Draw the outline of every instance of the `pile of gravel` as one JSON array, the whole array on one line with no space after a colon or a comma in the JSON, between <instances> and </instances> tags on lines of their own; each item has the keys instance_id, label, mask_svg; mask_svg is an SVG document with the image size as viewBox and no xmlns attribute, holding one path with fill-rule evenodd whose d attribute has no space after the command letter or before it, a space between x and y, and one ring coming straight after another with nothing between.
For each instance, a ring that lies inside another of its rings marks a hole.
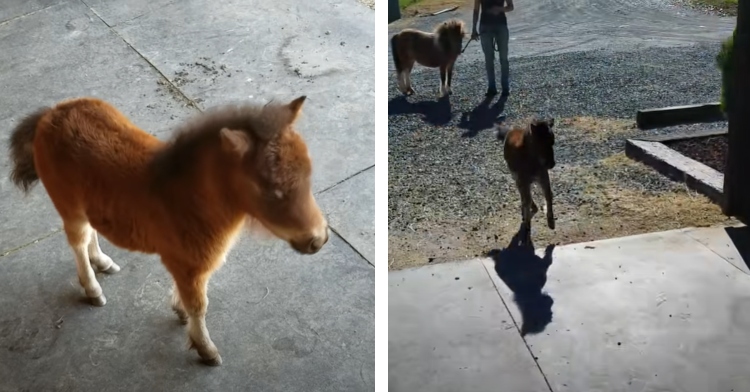
<instances>
[{"instance_id":1,"label":"pile of gravel","mask_svg":"<svg viewBox=\"0 0 750 392\"><path fill-rule=\"evenodd\" d=\"M389 78L389 230L403 230L420 221L460 221L475 219L514 203L517 195L500 153L500 143L496 141L493 120L500 110L495 107L475 109L483 99L487 87L483 62L463 63L459 58L454 75L453 92L449 100L437 100L439 82L438 69L416 68L411 80L418 94L404 99L398 91L393 73ZM638 109L719 101L720 74L714 63L718 45L675 48L660 48L626 52L594 51L539 57L511 59L511 93L503 112L511 122L532 116L551 116L557 118L584 116L633 119ZM560 127L557 132L556 157L559 167L590 167L604 158L624 150L624 139L637 135L664 133L671 130L631 131L597 139ZM649 175L639 171L636 176L625 173L608 173L610 177L631 183L648 192L659 192L675 187L674 183L655 173ZM572 178L553 183L557 200L573 204L586 203L585 190ZM726 127L725 123L684 126L676 128Z\"/></svg>"}]
</instances>

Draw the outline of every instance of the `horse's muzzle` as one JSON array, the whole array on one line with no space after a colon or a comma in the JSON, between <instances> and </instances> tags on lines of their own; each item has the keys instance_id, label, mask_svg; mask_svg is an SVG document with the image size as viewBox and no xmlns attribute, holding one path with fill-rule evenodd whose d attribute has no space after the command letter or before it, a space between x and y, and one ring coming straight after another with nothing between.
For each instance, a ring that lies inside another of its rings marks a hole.
<instances>
[{"instance_id":1,"label":"horse's muzzle","mask_svg":"<svg viewBox=\"0 0 750 392\"><path fill-rule=\"evenodd\" d=\"M327 226L322 235L316 236L300 241L290 241L290 245L299 253L303 254L310 255L317 253L329 240L329 231Z\"/></svg>"}]
</instances>

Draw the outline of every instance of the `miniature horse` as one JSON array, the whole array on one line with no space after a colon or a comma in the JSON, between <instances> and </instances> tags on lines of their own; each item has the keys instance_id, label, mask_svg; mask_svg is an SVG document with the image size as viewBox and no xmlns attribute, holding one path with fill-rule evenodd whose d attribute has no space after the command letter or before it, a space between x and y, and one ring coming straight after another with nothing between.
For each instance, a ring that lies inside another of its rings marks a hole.
<instances>
[{"instance_id":1,"label":"miniature horse","mask_svg":"<svg viewBox=\"0 0 750 392\"><path fill-rule=\"evenodd\" d=\"M221 266L238 233L247 222L259 225L275 236L286 241L300 254L315 254L329 239L328 224L317 204L311 188L311 160L305 143L293 127L306 98L302 96L286 104L229 106L206 112L182 127L171 141L165 143L136 127L117 109L99 99L83 98L61 102L54 107L41 109L22 120L10 137L10 153L13 164L11 180L26 193L40 179L63 221L64 229L75 256L79 281L93 305L104 306L106 299L92 269L114 274L121 268L99 248L97 232L118 247L150 254L159 254L164 265L173 278L172 307L183 324L187 324L190 347L209 365L221 365L221 356L209 336L205 321L208 303L207 284L212 273Z\"/></svg>"},{"instance_id":2,"label":"miniature horse","mask_svg":"<svg viewBox=\"0 0 750 392\"><path fill-rule=\"evenodd\" d=\"M425 32L413 29L405 29L391 37L392 55L396 71L399 90L404 94L410 95L415 93L411 85L410 75L415 62L430 68L440 68L441 83L439 96L443 97L451 92L451 86L454 63L461 52L462 41L466 34L463 21L456 19L452 19L438 24L432 33Z\"/></svg>"},{"instance_id":3,"label":"miniature horse","mask_svg":"<svg viewBox=\"0 0 750 392\"><path fill-rule=\"evenodd\" d=\"M502 125L498 127L497 138L503 140L503 155L520 194L521 202L523 241L530 241L531 219L539 210L532 198L531 189L532 184L536 182L542 189L546 203L547 224L550 229L555 230L555 225L552 201L553 196L548 171L555 167L554 146L555 139L553 131L554 123L554 118L549 119L534 119L525 127L514 126L510 127Z\"/></svg>"}]
</instances>

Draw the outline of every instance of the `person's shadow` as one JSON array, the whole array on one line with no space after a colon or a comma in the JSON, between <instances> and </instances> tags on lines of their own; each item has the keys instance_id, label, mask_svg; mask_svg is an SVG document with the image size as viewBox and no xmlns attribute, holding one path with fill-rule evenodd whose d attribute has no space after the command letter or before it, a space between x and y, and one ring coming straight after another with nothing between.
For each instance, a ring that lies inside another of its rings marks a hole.
<instances>
[{"instance_id":1,"label":"person's shadow","mask_svg":"<svg viewBox=\"0 0 750 392\"><path fill-rule=\"evenodd\" d=\"M474 137L482 130L494 128L496 124L502 122L503 117L499 116L503 113L507 100L507 96L503 96L494 104L490 105L494 96L488 96L477 106L470 112L464 112L461 117L458 127L466 130L461 137Z\"/></svg>"},{"instance_id":2,"label":"person's shadow","mask_svg":"<svg viewBox=\"0 0 750 392\"><path fill-rule=\"evenodd\" d=\"M552 320L552 306L554 302L550 295L542 291L547 279L547 271L552 263L552 255L555 245L546 246L544 257L540 257L535 254L533 244L530 239L526 241L519 241L524 234L522 229L513 238L507 248L499 250L492 250L487 254L494 260L495 270L499 277L514 293L513 298L521 313L522 317L521 335L524 336L529 333L541 333Z\"/></svg>"},{"instance_id":3,"label":"person's shadow","mask_svg":"<svg viewBox=\"0 0 750 392\"><path fill-rule=\"evenodd\" d=\"M432 125L441 126L450 122L452 118L450 99L449 94L435 101L423 101L412 103L408 101L404 94L390 100L388 106L388 113L389 117L393 115L406 114L421 114L424 121Z\"/></svg>"}]
</instances>

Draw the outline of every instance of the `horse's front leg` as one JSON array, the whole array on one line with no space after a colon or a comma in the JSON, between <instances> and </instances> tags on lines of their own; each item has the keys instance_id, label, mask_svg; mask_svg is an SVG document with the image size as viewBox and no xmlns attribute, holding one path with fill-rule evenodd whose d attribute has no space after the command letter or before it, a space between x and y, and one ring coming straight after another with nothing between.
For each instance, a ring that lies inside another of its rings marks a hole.
<instances>
[{"instance_id":1,"label":"horse's front leg","mask_svg":"<svg viewBox=\"0 0 750 392\"><path fill-rule=\"evenodd\" d=\"M452 94L452 86L451 88L452 81L452 77L454 68L455 60L448 65L447 85L448 94Z\"/></svg>"},{"instance_id":2,"label":"horse's front leg","mask_svg":"<svg viewBox=\"0 0 750 392\"><path fill-rule=\"evenodd\" d=\"M440 77L441 81L439 93L439 97L441 98L445 96L447 92L447 73L448 75L447 68L448 70L447 65L441 65L440 68Z\"/></svg>"},{"instance_id":3,"label":"horse's front leg","mask_svg":"<svg viewBox=\"0 0 750 392\"><path fill-rule=\"evenodd\" d=\"M196 349L199 355L207 365L216 366L221 364L222 360L218 350L210 337L206 326L205 317L208 305L207 288L210 272L182 271L173 275L181 304L187 316L187 322L189 342L189 348Z\"/></svg>"}]
</instances>

